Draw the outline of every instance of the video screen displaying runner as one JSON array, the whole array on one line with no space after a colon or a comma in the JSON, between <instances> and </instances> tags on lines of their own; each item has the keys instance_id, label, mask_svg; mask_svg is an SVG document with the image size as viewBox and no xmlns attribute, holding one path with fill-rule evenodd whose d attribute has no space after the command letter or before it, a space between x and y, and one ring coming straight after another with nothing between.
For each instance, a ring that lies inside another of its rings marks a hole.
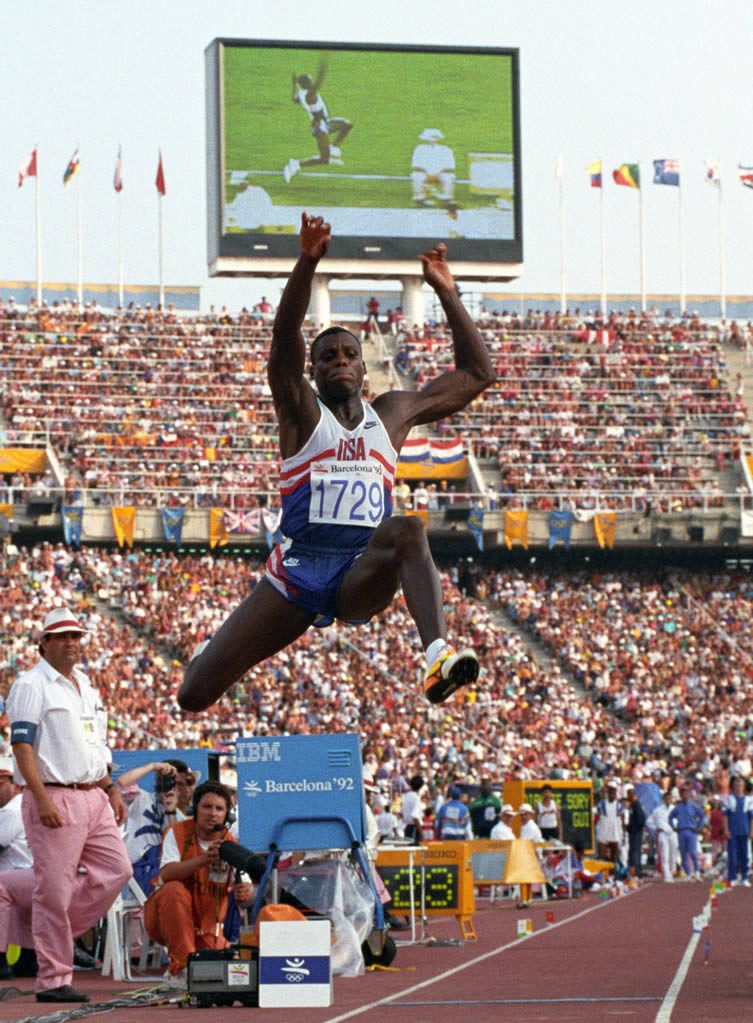
<instances>
[{"instance_id":1,"label":"video screen displaying runner","mask_svg":"<svg viewBox=\"0 0 753 1023\"><path fill-rule=\"evenodd\" d=\"M521 257L518 148L517 51L371 47L216 40L207 50L210 164L210 238L214 227L219 255L294 254L301 209L321 215L333 224L332 256L391 258L412 258L428 242L453 239L453 257L486 261L512 260Z\"/></svg>"}]
</instances>

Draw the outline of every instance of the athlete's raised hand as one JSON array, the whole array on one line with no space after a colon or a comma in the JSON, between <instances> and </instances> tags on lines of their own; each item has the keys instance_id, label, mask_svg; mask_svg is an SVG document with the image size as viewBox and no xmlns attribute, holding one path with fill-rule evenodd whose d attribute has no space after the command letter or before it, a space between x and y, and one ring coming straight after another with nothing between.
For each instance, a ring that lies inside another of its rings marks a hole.
<instances>
[{"instance_id":1,"label":"athlete's raised hand","mask_svg":"<svg viewBox=\"0 0 753 1023\"><path fill-rule=\"evenodd\" d=\"M322 217L311 217L304 211L301 217L300 244L301 254L319 260L326 254L331 236L331 225L325 222Z\"/></svg>"},{"instance_id":2,"label":"athlete's raised hand","mask_svg":"<svg viewBox=\"0 0 753 1023\"><path fill-rule=\"evenodd\" d=\"M446 259L446 247L444 243L439 243L436 247L426 252L420 256L424 279L435 291L445 289L454 289L455 282Z\"/></svg>"}]
</instances>

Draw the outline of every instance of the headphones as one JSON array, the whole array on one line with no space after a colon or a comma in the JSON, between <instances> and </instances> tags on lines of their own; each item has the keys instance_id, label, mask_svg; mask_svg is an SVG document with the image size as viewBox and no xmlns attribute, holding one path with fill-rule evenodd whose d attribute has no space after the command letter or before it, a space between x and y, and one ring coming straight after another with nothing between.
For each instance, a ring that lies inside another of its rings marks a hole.
<instances>
[{"instance_id":1,"label":"headphones","mask_svg":"<svg viewBox=\"0 0 753 1023\"><path fill-rule=\"evenodd\" d=\"M187 810L187 814L195 820L198 806L202 798L207 794L214 794L219 796L225 800L227 809L223 825L224 828L228 828L236 821L236 816L232 802L232 796L230 790L220 782L211 780L207 780L197 787L194 792L191 804Z\"/></svg>"}]
</instances>

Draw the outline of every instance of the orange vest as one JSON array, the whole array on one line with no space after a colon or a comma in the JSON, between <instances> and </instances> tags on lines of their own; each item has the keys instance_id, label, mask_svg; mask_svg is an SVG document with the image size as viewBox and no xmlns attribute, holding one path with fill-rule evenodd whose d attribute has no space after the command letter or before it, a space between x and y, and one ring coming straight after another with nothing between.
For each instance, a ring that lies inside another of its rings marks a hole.
<instances>
[{"instance_id":1,"label":"orange vest","mask_svg":"<svg viewBox=\"0 0 753 1023\"><path fill-rule=\"evenodd\" d=\"M195 873L180 882L190 891L192 899L194 927L197 935L214 936L218 938L217 947L224 947L226 943L222 935L222 923L227 912L229 888L232 882L231 868L227 866L227 876L225 881L221 883L210 880L210 866L204 863ZM182 862L203 854L196 832L194 819L188 818L172 826ZM224 835L224 840L236 842L235 838L229 832Z\"/></svg>"}]
</instances>

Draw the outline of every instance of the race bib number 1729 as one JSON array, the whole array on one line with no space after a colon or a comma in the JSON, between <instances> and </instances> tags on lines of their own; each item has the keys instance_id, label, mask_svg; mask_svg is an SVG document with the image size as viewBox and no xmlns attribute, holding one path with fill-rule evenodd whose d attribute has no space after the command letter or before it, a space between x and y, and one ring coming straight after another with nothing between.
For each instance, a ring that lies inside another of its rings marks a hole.
<instances>
[{"instance_id":1,"label":"race bib number 1729","mask_svg":"<svg viewBox=\"0 0 753 1023\"><path fill-rule=\"evenodd\" d=\"M384 488L381 465L346 463L347 464L317 465L311 469L311 497L309 518L312 523L320 523L368 527L374 527L384 518Z\"/></svg>"}]
</instances>

